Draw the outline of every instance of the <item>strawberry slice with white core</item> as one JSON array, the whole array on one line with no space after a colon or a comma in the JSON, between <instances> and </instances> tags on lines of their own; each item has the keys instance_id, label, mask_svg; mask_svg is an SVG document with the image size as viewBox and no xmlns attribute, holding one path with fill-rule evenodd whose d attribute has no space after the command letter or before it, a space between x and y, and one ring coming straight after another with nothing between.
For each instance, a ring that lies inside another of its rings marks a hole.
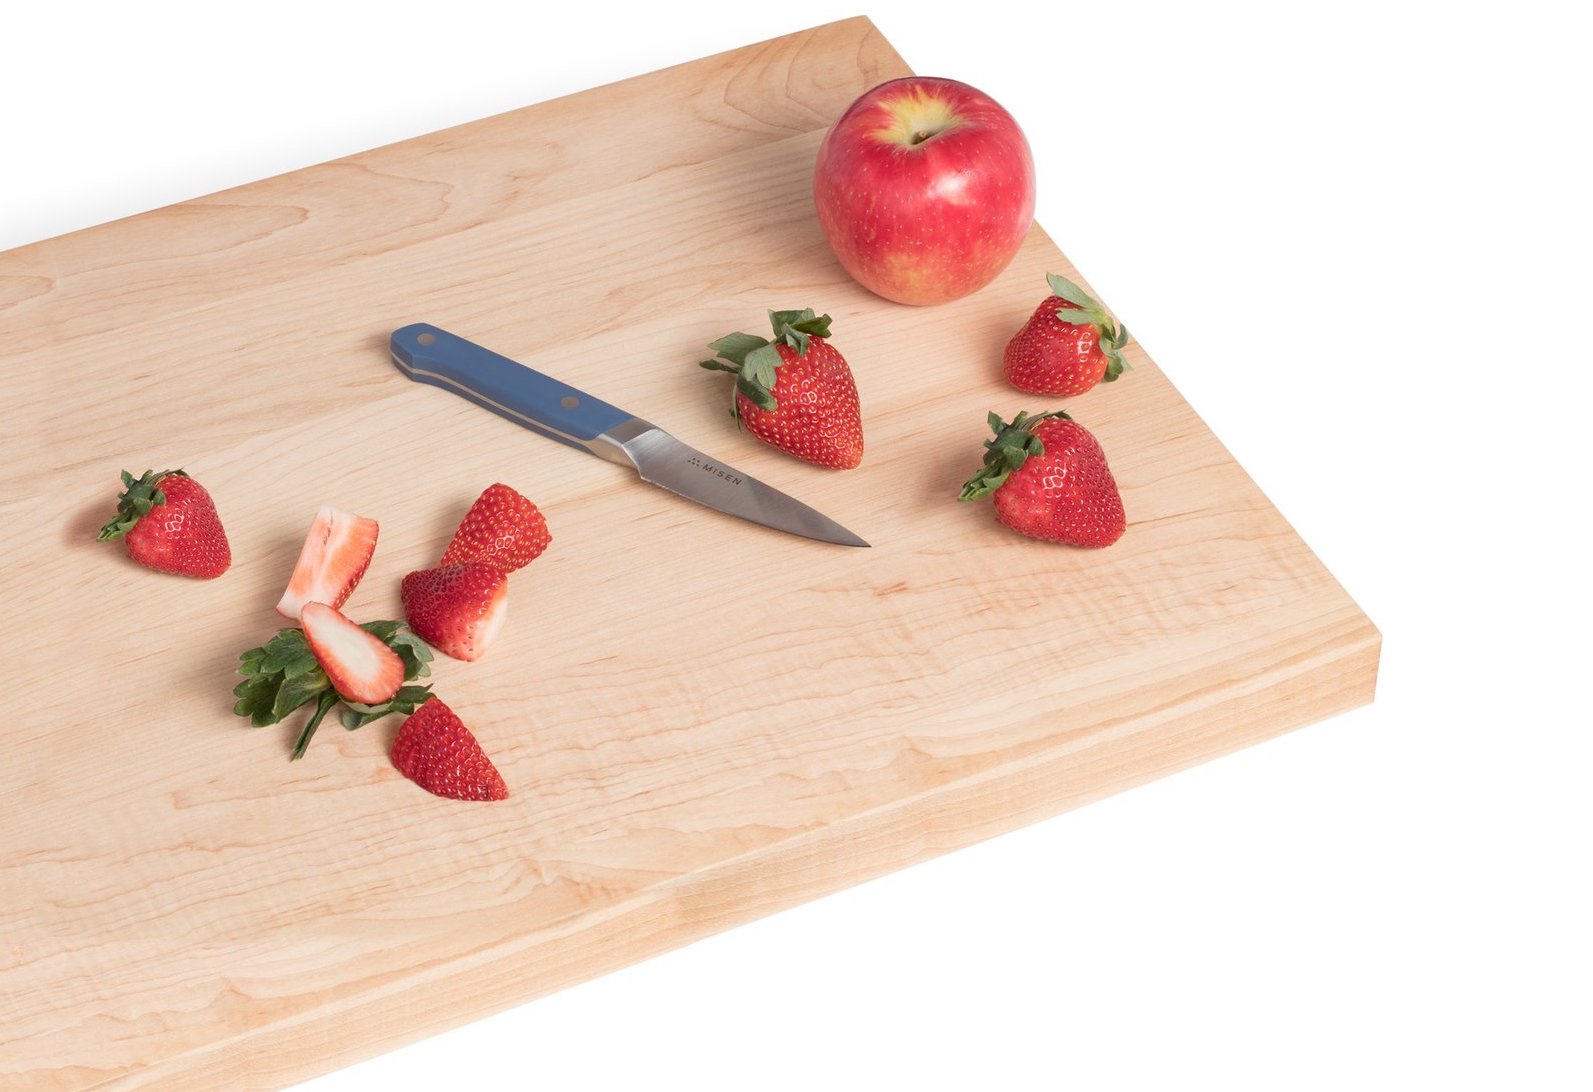
<instances>
[{"instance_id":1,"label":"strawberry slice with white core","mask_svg":"<svg viewBox=\"0 0 1593 1092\"><path fill-rule=\"evenodd\" d=\"M327 604L312 601L304 605L300 614L301 625L312 651L334 689L340 696L363 704L374 705L389 701L397 694L404 681L404 665L399 656L382 641Z\"/></svg>"},{"instance_id":2,"label":"strawberry slice with white core","mask_svg":"<svg viewBox=\"0 0 1593 1092\"><path fill-rule=\"evenodd\" d=\"M276 608L285 617L298 619L305 604L317 601L339 609L349 597L368 567L376 545L379 527L378 522L331 506L323 506L318 511L308 533L289 583Z\"/></svg>"}]
</instances>

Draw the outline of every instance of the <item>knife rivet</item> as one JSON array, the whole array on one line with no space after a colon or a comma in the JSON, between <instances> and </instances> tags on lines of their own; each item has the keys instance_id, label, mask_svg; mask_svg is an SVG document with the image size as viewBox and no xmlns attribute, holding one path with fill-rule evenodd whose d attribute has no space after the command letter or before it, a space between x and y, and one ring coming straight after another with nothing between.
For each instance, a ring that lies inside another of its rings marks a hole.
<instances>
[{"instance_id":1,"label":"knife rivet","mask_svg":"<svg viewBox=\"0 0 1593 1092\"><path fill-rule=\"evenodd\" d=\"M429 332L419 334L416 339L419 344L429 346L435 343L436 339L435 335Z\"/></svg>"},{"instance_id":2,"label":"knife rivet","mask_svg":"<svg viewBox=\"0 0 1593 1092\"><path fill-rule=\"evenodd\" d=\"M575 409L579 404L579 398L568 395L561 398L560 403L561 407L568 409Z\"/></svg>"}]
</instances>

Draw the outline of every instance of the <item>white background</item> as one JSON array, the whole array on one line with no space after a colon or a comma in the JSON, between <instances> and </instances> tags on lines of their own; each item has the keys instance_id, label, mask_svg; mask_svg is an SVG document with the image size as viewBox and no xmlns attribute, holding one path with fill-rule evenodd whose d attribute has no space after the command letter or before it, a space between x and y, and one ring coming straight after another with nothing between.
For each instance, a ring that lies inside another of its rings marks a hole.
<instances>
[{"instance_id":1,"label":"white background","mask_svg":"<svg viewBox=\"0 0 1593 1092\"><path fill-rule=\"evenodd\" d=\"M1544 5L1126 3L925 5L880 1L868 13L914 69L973 82L1006 104L1029 131L1042 181L1037 217L1380 628L1386 641L1377 703L1234 756L760 922L312 1082L315 1091L432 1087L495 1075L521 1087L749 1089L1586 1088L1593 1084L1588 688L1589 363L1589 85L1580 39ZM366 9L287 0L229 16L227 4L30 5L8 12L0 79L0 250L856 13L851 4L657 6L386 3Z\"/></svg>"}]
</instances>

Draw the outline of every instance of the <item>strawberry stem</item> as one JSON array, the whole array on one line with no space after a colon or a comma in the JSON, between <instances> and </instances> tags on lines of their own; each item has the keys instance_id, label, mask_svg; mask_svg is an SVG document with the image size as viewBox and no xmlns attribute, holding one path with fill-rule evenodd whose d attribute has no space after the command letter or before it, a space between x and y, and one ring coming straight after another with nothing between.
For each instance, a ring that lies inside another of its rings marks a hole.
<instances>
[{"instance_id":1,"label":"strawberry stem","mask_svg":"<svg viewBox=\"0 0 1593 1092\"><path fill-rule=\"evenodd\" d=\"M314 712L303 727L290 756L290 760L298 760L303 756L311 739L315 733L320 723L330 709L340 700L335 691L329 689L318 698Z\"/></svg>"}]
</instances>

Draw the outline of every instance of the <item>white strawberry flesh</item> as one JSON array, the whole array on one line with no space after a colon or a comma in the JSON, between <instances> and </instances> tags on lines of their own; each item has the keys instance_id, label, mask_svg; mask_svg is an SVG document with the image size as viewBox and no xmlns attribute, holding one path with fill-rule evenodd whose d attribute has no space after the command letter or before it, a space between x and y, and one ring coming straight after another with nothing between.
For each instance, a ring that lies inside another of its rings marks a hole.
<instances>
[{"instance_id":1,"label":"white strawberry flesh","mask_svg":"<svg viewBox=\"0 0 1593 1092\"><path fill-rule=\"evenodd\" d=\"M324 506L319 509L307 535L288 585L275 610L286 617L298 620L306 603L317 602L340 608L349 597L368 567L376 545L379 527L378 522L331 506Z\"/></svg>"}]
</instances>

